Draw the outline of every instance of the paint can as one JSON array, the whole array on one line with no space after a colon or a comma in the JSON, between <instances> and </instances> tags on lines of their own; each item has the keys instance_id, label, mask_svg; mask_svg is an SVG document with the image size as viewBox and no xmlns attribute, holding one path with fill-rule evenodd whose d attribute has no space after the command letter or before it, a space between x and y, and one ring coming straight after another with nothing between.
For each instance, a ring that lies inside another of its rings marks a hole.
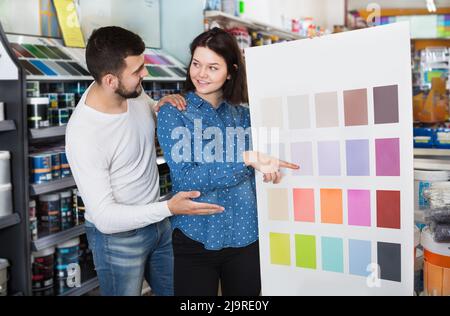
<instances>
[{"instance_id":1,"label":"paint can","mask_svg":"<svg viewBox=\"0 0 450 316\"><path fill-rule=\"evenodd\" d=\"M72 191L68 191L60 192L61 206L61 226L62 230L64 230L73 227L72 203Z\"/></svg>"},{"instance_id":2,"label":"paint can","mask_svg":"<svg viewBox=\"0 0 450 316\"><path fill-rule=\"evenodd\" d=\"M11 215L13 212L12 191L12 185L10 184L6 184L4 185L0 185L0 217Z\"/></svg>"},{"instance_id":3,"label":"paint can","mask_svg":"<svg viewBox=\"0 0 450 316\"><path fill-rule=\"evenodd\" d=\"M63 243L56 245L55 267L56 287L56 291L59 295L70 289L67 284L67 280L69 276L69 272L68 269L70 264L76 264L79 270L80 243L80 239L78 237Z\"/></svg>"},{"instance_id":4,"label":"paint can","mask_svg":"<svg viewBox=\"0 0 450 316\"><path fill-rule=\"evenodd\" d=\"M29 203L29 217L30 231L31 239L33 240L37 240L38 236L38 230L37 226L38 222L37 221L36 202L35 200L30 200Z\"/></svg>"},{"instance_id":5,"label":"paint can","mask_svg":"<svg viewBox=\"0 0 450 316\"><path fill-rule=\"evenodd\" d=\"M0 296L7 296L8 293L7 288L8 276L8 272L7 270L9 266L9 264L8 260L0 258Z\"/></svg>"},{"instance_id":6,"label":"paint can","mask_svg":"<svg viewBox=\"0 0 450 316\"><path fill-rule=\"evenodd\" d=\"M72 175L69 163L67 157L66 153L65 151L61 151L60 153L59 151L60 156L61 168L61 178L64 178L72 176Z\"/></svg>"},{"instance_id":7,"label":"paint can","mask_svg":"<svg viewBox=\"0 0 450 316\"><path fill-rule=\"evenodd\" d=\"M48 112L49 102L49 98L27 98L28 110L28 126L33 129L44 128L49 127Z\"/></svg>"},{"instance_id":8,"label":"paint can","mask_svg":"<svg viewBox=\"0 0 450 316\"><path fill-rule=\"evenodd\" d=\"M85 206L80 193L81 192L77 191L77 199L75 215L74 217L75 221L75 225L80 225L85 223Z\"/></svg>"},{"instance_id":9,"label":"paint can","mask_svg":"<svg viewBox=\"0 0 450 316\"><path fill-rule=\"evenodd\" d=\"M54 281L54 260L55 248L51 247L41 251L33 252L31 256L32 268L32 283L33 295L38 296L48 296L50 288L53 289Z\"/></svg>"},{"instance_id":10,"label":"paint can","mask_svg":"<svg viewBox=\"0 0 450 316\"><path fill-rule=\"evenodd\" d=\"M32 97L39 97L40 95L40 82L38 81L28 81L27 79L26 84L26 93L27 97L31 98Z\"/></svg>"},{"instance_id":11,"label":"paint can","mask_svg":"<svg viewBox=\"0 0 450 316\"><path fill-rule=\"evenodd\" d=\"M5 110L4 102L0 102L0 121L4 121L5 119L5 112L4 108Z\"/></svg>"},{"instance_id":12,"label":"paint can","mask_svg":"<svg viewBox=\"0 0 450 316\"><path fill-rule=\"evenodd\" d=\"M47 232L56 232L60 230L61 216L61 203L59 194L48 194L39 196L39 200L38 215L39 225L41 229Z\"/></svg>"},{"instance_id":13,"label":"paint can","mask_svg":"<svg viewBox=\"0 0 450 316\"><path fill-rule=\"evenodd\" d=\"M52 176L52 180L59 179L61 178L61 168L60 153L58 152L52 152L50 153L51 157L51 162Z\"/></svg>"},{"instance_id":14,"label":"paint can","mask_svg":"<svg viewBox=\"0 0 450 316\"><path fill-rule=\"evenodd\" d=\"M11 179L10 162L11 156L9 151L0 151L0 185L11 183Z\"/></svg>"},{"instance_id":15,"label":"paint can","mask_svg":"<svg viewBox=\"0 0 450 316\"><path fill-rule=\"evenodd\" d=\"M31 178L30 181L33 184L39 184L47 182L52 180L52 158L51 154L47 153L42 153L40 154L34 154L29 156L29 165Z\"/></svg>"},{"instance_id":16,"label":"paint can","mask_svg":"<svg viewBox=\"0 0 450 316\"><path fill-rule=\"evenodd\" d=\"M49 106L51 109L55 109L58 108L58 94L56 93L46 93L48 94L44 94L43 96L48 98L49 100Z\"/></svg>"},{"instance_id":17,"label":"paint can","mask_svg":"<svg viewBox=\"0 0 450 316\"><path fill-rule=\"evenodd\" d=\"M49 109L49 118L51 126L63 126L67 125L69 118L69 110L64 108L63 109L59 108L57 109Z\"/></svg>"},{"instance_id":18,"label":"paint can","mask_svg":"<svg viewBox=\"0 0 450 316\"><path fill-rule=\"evenodd\" d=\"M422 231L421 238L421 243L424 249L424 285L425 295L430 296L450 296L450 243L436 243L428 226Z\"/></svg>"},{"instance_id":19,"label":"paint can","mask_svg":"<svg viewBox=\"0 0 450 316\"><path fill-rule=\"evenodd\" d=\"M58 100L59 108L66 108L75 107L75 94L73 93L63 93L58 95Z\"/></svg>"}]
</instances>

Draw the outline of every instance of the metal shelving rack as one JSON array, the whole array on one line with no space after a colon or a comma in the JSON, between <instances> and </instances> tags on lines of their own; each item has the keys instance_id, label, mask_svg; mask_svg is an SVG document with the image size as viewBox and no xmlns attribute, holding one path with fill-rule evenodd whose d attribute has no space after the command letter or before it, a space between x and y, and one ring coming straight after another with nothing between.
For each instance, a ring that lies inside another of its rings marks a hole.
<instances>
[{"instance_id":1,"label":"metal shelving rack","mask_svg":"<svg viewBox=\"0 0 450 316\"><path fill-rule=\"evenodd\" d=\"M27 184L28 170L28 163L27 152L28 148L27 129L23 122L26 122L26 114L23 106L26 102L26 75L15 55L10 48L8 40L0 23L0 69L11 69L11 76L0 71L0 100L5 103L6 121L0 122L0 150L8 150L11 154L11 181L13 188L13 201L14 211L12 215L0 218L0 257L7 259L10 264L9 272L10 280L8 286L8 291L10 295L20 294L27 295L31 294L30 240L28 214L28 189Z\"/></svg>"},{"instance_id":2,"label":"metal shelving rack","mask_svg":"<svg viewBox=\"0 0 450 316\"><path fill-rule=\"evenodd\" d=\"M67 83L85 83L93 79L88 76L74 76L70 78L50 77L38 77L27 74L20 61L10 46L10 37L3 32L0 24L0 35L1 43L8 55L13 61L19 75L18 79L6 81L0 80L0 101L5 102L7 116L6 121L0 122L0 150L9 150L12 154L12 178L14 193L14 204L16 212L12 215L0 219L0 257L8 259L11 265L10 272L10 280L8 288L10 295L20 294L26 296L32 295L30 255L32 251L39 251L85 234L85 225L79 225L63 231L31 240L29 229L28 200L37 196L70 188L76 186L73 176L41 184L29 184L28 156L29 152L29 144L44 144L57 140L63 140L66 132L66 126L44 128L46 129L29 129L27 125L27 108L26 85L27 80L38 81L42 84ZM168 88L180 90L183 78L172 74L172 78L145 78L144 86L153 90ZM98 281L96 277L85 281L80 288L71 289L59 296L77 296L82 295L98 287ZM158 167L167 167L164 157L158 157L157 161ZM171 67L181 67L180 63L169 56L169 60L173 62L173 66L168 66L169 74ZM169 200L171 193L161 197L161 201ZM63 51L70 55L70 48ZM79 61L79 65L84 65L85 61ZM154 53L151 49L145 53Z\"/></svg>"}]
</instances>

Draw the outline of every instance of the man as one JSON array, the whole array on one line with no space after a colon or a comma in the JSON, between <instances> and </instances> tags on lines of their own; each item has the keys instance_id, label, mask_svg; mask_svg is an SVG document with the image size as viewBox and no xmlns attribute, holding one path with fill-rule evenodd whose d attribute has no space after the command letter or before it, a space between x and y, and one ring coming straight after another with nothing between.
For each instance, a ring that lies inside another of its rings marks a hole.
<instances>
[{"instance_id":1,"label":"man","mask_svg":"<svg viewBox=\"0 0 450 316\"><path fill-rule=\"evenodd\" d=\"M159 180L154 143L155 129L155 119L154 110L167 101L181 109L185 107L184 99L179 96L170 96L163 99L157 104L143 92L142 81L148 74L144 64L144 43L138 35L118 27L105 27L94 31L89 40L86 50L87 66L95 81L85 92L68 124L66 138L66 151L76 183L86 206L86 232L93 255L102 295L140 295L144 276L155 295L173 295L173 255L171 241L171 228L168 218L173 215L187 214L196 215L209 215L224 211L221 206L194 202L190 199L199 197L200 192L180 192L167 202L159 202Z\"/></svg>"}]
</instances>

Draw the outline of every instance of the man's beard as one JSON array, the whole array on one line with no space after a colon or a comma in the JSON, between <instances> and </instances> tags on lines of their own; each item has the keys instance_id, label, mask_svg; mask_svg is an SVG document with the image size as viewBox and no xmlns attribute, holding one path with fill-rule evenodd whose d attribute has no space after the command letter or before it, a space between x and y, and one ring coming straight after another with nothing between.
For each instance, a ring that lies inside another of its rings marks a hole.
<instances>
[{"instance_id":1,"label":"man's beard","mask_svg":"<svg viewBox=\"0 0 450 316\"><path fill-rule=\"evenodd\" d=\"M122 82L119 82L119 86L116 90L115 93L125 99L133 99L139 97L142 91L139 91L142 84L142 81L141 81L138 86L135 90L131 92L126 90L121 83Z\"/></svg>"}]
</instances>

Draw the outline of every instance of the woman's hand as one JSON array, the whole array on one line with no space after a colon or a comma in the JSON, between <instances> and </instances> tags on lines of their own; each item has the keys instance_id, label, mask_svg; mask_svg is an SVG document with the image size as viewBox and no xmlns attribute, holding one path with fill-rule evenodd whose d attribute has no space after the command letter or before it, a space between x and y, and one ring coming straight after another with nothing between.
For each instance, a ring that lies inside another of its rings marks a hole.
<instances>
[{"instance_id":1,"label":"woman's hand","mask_svg":"<svg viewBox=\"0 0 450 316\"><path fill-rule=\"evenodd\" d=\"M180 111L182 111L186 110L186 101L184 97L178 94L174 95L169 95L165 96L159 100L157 104L153 107L155 112L159 112L160 108L166 103L169 103Z\"/></svg>"},{"instance_id":2,"label":"woman's hand","mask_svg":"<svg viewBox=\"0 0 450 316\"><path fill-rule=\"evenodd\" d=\"M259 171L263 173L264 183L272 182L276 184L280 183L282 178L281 172L281 168L296 170L301 169L298 165L283 161L265 154L253 151L248 151L243 153L244 159L244 163L248 166L250 166Z\"/></svg>"}]
</instances>

